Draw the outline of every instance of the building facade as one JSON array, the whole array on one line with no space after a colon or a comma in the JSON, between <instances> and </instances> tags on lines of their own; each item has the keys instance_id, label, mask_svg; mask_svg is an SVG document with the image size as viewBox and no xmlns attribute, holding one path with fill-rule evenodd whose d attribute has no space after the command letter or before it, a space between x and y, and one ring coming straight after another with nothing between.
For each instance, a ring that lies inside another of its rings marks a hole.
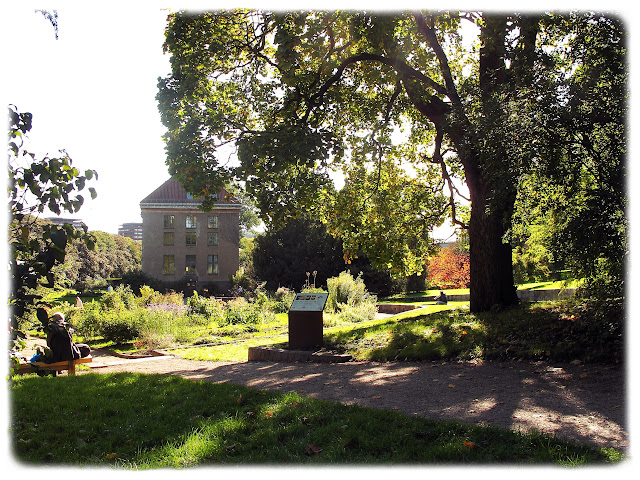
<instances>
[{"instance_id":1,"label":"building facade","mask_svg":"<svg viewBox=\"0 0 640 480\"><path fill-rule=\"evenodd\" d=\"M82 230L86 226L82 220L78 219L58 217L48 217L45 219L54 224L59 225L69 224L73 226L77 230Z\"/></svg>"},{"instance_id":2,"label":"building facade","mask_svg":"<svg viewBox=\"0 0 640 480\"><path fill-rule=\"evenodd\" d=\"M143 237L143 223L124 223L118 227L118 235L124 236L132 239L136 241L142 241Z\"/></svg>"},{"instance_id":3,"label":"building facade","mask_svg":"<svg viewBox=\"0 0 640 480\"><path fill-rule=\"evenodd\" d=\"M142 250L142 271L163 282L164 287L190 291L195 289L213 294L226 292L231 284L231 278L239 269L239 226L241 207L241 202L223 190L218 195L218 200L211 212L204 212L198 209L200 201L189 196L177 180L171 178L140 202L143 227Z\"/></svg>"}]
</instances>

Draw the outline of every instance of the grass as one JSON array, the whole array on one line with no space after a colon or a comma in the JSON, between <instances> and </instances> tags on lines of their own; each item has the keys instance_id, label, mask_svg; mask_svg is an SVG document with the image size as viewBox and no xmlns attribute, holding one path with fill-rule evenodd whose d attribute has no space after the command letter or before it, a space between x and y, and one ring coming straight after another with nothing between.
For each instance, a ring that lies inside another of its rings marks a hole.
<instances>
[{"instance_id":1,"label":"grass","mask_svg":"<svg viewBox=\"0 0 640 480\"><path fill-rule=\"evenodd\" d=\"M501 311L473 314L464 309L423 314L421 309L412 311L371 324L339 329L324 334L325 346L338 352L351 354L357 360L387 361L392 360L409 360L413 361L475 359L571 361L578 359L585 362L616 363L622 362L624 357L622 329L623 316L620 305L610 305L607 310L597 306L566 301L535 304L524 304Z\"/></svg>"},{"instance_id":2,"label":"grass","mask_svg":"<svg viewBox=\"0 0 640 480\"><path fill-rule=\"evenodd\" d=\"M266 345L278 348L288 348L288 318L286 314L277 314L278 324L271 324L269 329L242 337L231 338L220 341L218 345L202 346L190 346L182 348L174 348L167 351L171 353L190 360L207 361L246 361L248 357L248 351L249 347ZM352 324L345 324L322 329L325 337L338 333L361 328L374 328L378 325L389 323L385 320L373 320ZM469 302L451 302L446 306L437 306L432 304L420 310L420 312L430 313L447 310L464 305ZM325 326L334 323L332 315L325 314ZM416 315L417 310L393 318L409 318L412 314Z\"/></svg>"},{"instance_id":3,"label":"grass","mask_svg":"<svg viewBox=\"0 0 640 480\"><path fill-rule=\"evenodd\" d=\"M468 310L468 302L453 302L445 306L430 305L387 318L323 329L324 348L352 355L356 361L398 361L469 360L473 359L572 361L578 359L582 361L615 364L623 361L622 318L622 305L600 306L569 301L521 305L500 311L472 314ZM265 345L286 348L288 339L285 323L280 330L271 330L272 336L254 336L215 346L174 349L172 353L194 360L229 361L246 361L250 346Z\"/></svg>"},{"instance_id":4,"label":"grass","mask_svg":"<svg viewBox=\"0 0 640 480\"><path fill-rule=\"evenodd\" d=\"M523 284L517 286L518 290L551 289L558 289L575 288L579 286L581 282L580 280L571 279L569 280L534 282ZM393 303L397 301L402 301L402 303L410 302L412 298L416 298L428 296L437 296L441 290L435 289L431 289L425 291L406 294L399 294L390 296L383 299L380 303ZM452 295L469 294L469 289L460 288L462 289L448 289L443 291L448 295Z\"/></svg>"},{"instance_id":5,"label":"grass","mask_svg":"<svg viewBox=\"0 0 640 480\"><path fill-rule=\"evenodd\" d=\"M451 422L437 422L388 411L382 411L301 397L294 392L280 393L256 390L236 385L187 380L179 377L120 373L53 377L21 376L10 381L12 412L10 430L14 455L18 461L30 465L114 466L122 469L179 468L209 465L249 464L412 464L491 463L579 465L620 461L620 454L613 450L600 450L535 433L523 434L493 427L474 426Z\"/></svg>"}]
</instances>

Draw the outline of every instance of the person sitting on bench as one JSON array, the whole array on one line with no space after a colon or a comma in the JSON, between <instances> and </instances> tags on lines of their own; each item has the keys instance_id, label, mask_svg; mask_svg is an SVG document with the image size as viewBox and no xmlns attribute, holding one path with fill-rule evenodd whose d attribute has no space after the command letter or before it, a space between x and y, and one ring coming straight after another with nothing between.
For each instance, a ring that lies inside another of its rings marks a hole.
<instances>
[{"instance_id":1,"label":"person sitting on bench","mask_svg":"<svg viewBox=\"0 0 640 480\"><path fill-rule=\"evenodd\" d=\"M47 345L51 351L51 355L45 359L45 363L54 363L62 361L73 360L86 357L90 354L91 350L89 346L85 344L75 344L72 339L72 333L67 329L67 325L65 321L64 316L61 312L56 312L50 317L50 321L47 328Z\"/></svg>"}]
</instances>

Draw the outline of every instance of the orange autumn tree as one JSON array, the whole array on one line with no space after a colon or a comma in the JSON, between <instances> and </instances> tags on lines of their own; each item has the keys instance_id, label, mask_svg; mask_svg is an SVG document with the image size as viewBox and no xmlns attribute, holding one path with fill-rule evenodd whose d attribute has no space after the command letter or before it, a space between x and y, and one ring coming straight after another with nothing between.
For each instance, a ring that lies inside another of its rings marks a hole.
<instances>
[{"instance_id":1,"label":"orange autumn tree","mask_svg":"<svg viewBox=\"0 0 640 480\"><path fill-rule=\"evenodd\" d=\"M438 255L429 259L428 264L428 274L427 278L430 284L442 289L453 288L468 288L470 281L469 253L458 246L449 246L441 249Z\"/></svg>"}]
</instances>

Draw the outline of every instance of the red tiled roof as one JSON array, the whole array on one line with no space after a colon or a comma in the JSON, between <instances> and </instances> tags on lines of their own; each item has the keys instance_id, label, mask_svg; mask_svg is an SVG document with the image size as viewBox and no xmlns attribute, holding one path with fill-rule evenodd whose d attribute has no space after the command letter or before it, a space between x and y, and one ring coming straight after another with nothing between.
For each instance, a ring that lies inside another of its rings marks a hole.
<instances>
[{"instance_id":1,"label":"red tiled roof","mask_svg":"<svg viewBox=\"0 0 640 480\"><path fill-rule=\"evenodd\" d=\"M140 204L151 203L192 203L195 205L201 204L201 200L193 198L188 198L187 193L178 180L171 178L164 183L141 201ZM240 204L241 202L235 197L231 195L224 189L222 189L217 198L222 199L222 202L228 204Z\"/></svg>"}]
</instances>

